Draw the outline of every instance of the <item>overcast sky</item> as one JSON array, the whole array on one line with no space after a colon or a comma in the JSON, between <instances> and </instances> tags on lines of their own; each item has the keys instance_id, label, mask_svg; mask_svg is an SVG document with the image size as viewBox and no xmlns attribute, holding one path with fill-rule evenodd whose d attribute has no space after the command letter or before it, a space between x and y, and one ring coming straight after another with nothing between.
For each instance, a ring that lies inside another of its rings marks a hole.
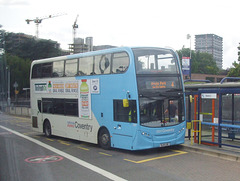
<instances>
[{"instance_id":1,"label":"overcast sky","mask_svg":"<svg viewBox=\"0 0 240 181\"><path fill-rule=\"evenodd\" d=\"M190 48L190 40L187 40L186 35L191 34L191 48L195 49L195 34L215 34L223 38L223 68L230 67L234 61L237 61L238 55L237 55L240 38L240 28L239 24L240 10L240 0L149 0L69 0L65 1L55 0L0 0L0 23L5 31L17 33L19 32L27 34L35 35L36 31L36 27L34 23L27 24L25 20L46 17L46 16L67 13L65 15L43 20L39 27L39 38L50 39L57 41L61 44L61 48L68 49L68 44L72 43L73 36L72 33L72 26L78 14L79 16L77 23L79 27L77 30L77 37L84 37L92 36L94 45L137 46L148 46L171 47L177 51L183 47Z\"/></svg>"}]
</instances>

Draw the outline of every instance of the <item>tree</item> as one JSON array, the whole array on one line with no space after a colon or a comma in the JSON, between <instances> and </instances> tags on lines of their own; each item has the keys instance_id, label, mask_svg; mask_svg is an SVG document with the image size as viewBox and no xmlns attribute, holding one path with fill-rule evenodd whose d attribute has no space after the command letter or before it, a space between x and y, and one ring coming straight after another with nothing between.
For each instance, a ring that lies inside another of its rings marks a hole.
<instances>
[{"instance_id":1,"label":"tree","mask_svg":"<svg viewBox=\"0 0 240 181\"><path fill-rule=\"evenodd\" d=\"M7 34L5 38L6 42L6 46L5 50L6 54L7 66L10 67L11 83L11 94L14 95L12 87L15 81L19 84L18 89L21 94L22 88L28 88L30 87L29 78L31 63L31 61L38 59L48 58L62 55L62 53L57 42L49 40L39 39L35 39L35 38L28 35L23 34L7 33Z\"/></svg>"},{"instance_id":2,"label":"tree","mask_svg":"<svg viewBox=\"0 0 240 181\"><path fill-rule=\"evenodd\" d=\"M6 51L8 54L15 55L21 58L26 59L34 60L39 59L54 57L62 55L62 54L61 50L57 47L59 47L57 42L51 40L39 39L34 39L34 38L27 35L21 34L9 33L6 37ZM20 39L17 42L16 39Z\"/></svg>"},{"instance_id":3,"label":"tree","mask_svg":"<svg viewBox=\"0 0 240 181\"><path fill-rule=\"evenodd\" d=\"M234 63L231 64L235 67L231 68L230 67L229 73L226 75L229 77L240 77L240 63L238 64L235 60Z\"/></svg>"},{"instance_id":4,"label":"tree","mask_svg":"<svg viewBox=\"0 0 240 181\"><path fill-rule=\"evenodd\" d=\"M238 53L238 61L240 61L240 44L239 42Z\"/></svg>"},{"instance_id":5,"label":"tree","mask_svg":"<svg viewBox=\"0 0 240 181\"><path fill-rule=\"evenodd\" d=\"M219 73L219 69L216 64L217 63L213 60L213 56L211 54L199 52L191 51L191 73L211 74L217 74ZM189 49L184 48L178 51L177 51L179 55L180 59L182 59L182 57L189 57L190 53L190 49Z\"/></svg>"},{"instance_id":6,"label":"tree","mask_svg":"<svg viewBox=\"0 0 240 181\"><path fill-rule=\"evenodd\" d=\"M10 86L12 87L15 81L16 82L17 82L19 86L18 85L18 89L21 93L22 89L23 88L29 88L30 86L29 78L31 63L30 59L28 59L24 60L24 59L17 56L12 55L8 54L6 55L7 59L7 63L10 68L11 79ZM14 94L13 89L10 90L12 90L11 92L12 96Z\"/></svg>"}]
</instances>

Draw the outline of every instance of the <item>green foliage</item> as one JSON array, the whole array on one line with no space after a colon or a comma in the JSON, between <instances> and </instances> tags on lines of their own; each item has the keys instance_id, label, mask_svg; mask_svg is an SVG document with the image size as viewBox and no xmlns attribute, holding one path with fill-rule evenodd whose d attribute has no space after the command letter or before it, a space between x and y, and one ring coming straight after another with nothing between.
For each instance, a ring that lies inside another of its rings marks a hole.
<instances>
[{"instance_id":1,"label":"green foliage","mask_svg":"<svg viewBox=\"0 0 240 181\"><path fill-rule=\"evenodd\" d=\"M217 75L219 72L220 71L216 64L216 63L213 59L212 55L207 53L203 53L199 52L191 51L191 73L211 74L213 74ZM180 58L181 60L182 58L183 57L189 57L190 55L190 49L189 49L184 48L178 51L177 51Z\"/></svg>"},{"instance_id":2,"label":"green foliage","mask_svg":"<svg viewBox=\"0 0 240 181\"><path fill-rule=\"evenodd\" d=\"M27 35L23 34L8 33L5 37L6 43L5 50L6 54L7 66L10 67L11 83L11 95L14 95L14 92L13 85L15 81L19 84L18 89L20 93L22 92L22 88L29 88L30 86L29 78L31 63L31 61L39 59L54 57L62 55L61 51L58 47L58 43L54 41L41 39L36 39Z\"/></svg>"},{"instance_id":3,"label":"green foliage","mask_svg":"<svg viewBox=\"0 0 240 181\"><path fill-rule=\"evenodd\" d=\"M238 61L240 61L240 44L239 42L238 53Z\"/></svg>"},{"instance_id":4,"label":"green foliage","mask_svg":"<svg viewBox=\"0 0 240 181\"><path fill-rule=\"evenodd\" d=\"M226 75L229 77L240 77L240 63L238 64L235 60L233 64L231 64L235 67L231 68L230 67L229 73Z\"/></svg>"},{"instance_id":5,"label":"green foliage","mask_svg":"<svg viewBox=\"0 0 240 181\"><path fill-rule=\"evenodd\" d=\"M11 86L12 87L15 81L17 82L19 86L18 85L18 90L22 91L22 88L29 88L30 86L29 79L31 63L30 59L28 59L24 60L24 59L17 56L12 55L8 54L6 56L7 60L7 63L10 68L11 80L10 84ZM14 94L13 91L15 90L11 89L12 94Z\"/></svg>"},{"instance_id":6,"label":"green foliage","mask_svg":"<svg viewBox=\"0 0 240 181\"><path fill-rule=\"evenodd\" d=\"M54 41L41 39L37 40L33 38L23 38L24 35L21 36L21 40L17 41L15 40L19 37L17 35L13 33L9 33L6 37L6 51L8 54L15 55L21 58L26 59L34 60L59 56L61 55L61 50L55 46L58 44Z\"/></svg>"}]
</instances>

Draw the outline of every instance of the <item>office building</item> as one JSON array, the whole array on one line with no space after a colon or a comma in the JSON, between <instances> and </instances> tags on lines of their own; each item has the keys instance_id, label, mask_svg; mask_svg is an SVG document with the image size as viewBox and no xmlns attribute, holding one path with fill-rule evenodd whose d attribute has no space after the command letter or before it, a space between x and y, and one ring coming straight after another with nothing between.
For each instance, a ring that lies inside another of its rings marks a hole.
<instances>
[{"instance_id":1,"label":"office building","mask_svg":"<svg viewBox=\"0 0 240 181\"><path fill-rule=\"evenodd\" d=\"M196 51L205 52L210 54L213 55L213 58L216 62L217 67L221 69L222 69L223 57L223 38L214 34L202 34L200 35L195 35L195 49Z\"/></svg>"}]
</instances>

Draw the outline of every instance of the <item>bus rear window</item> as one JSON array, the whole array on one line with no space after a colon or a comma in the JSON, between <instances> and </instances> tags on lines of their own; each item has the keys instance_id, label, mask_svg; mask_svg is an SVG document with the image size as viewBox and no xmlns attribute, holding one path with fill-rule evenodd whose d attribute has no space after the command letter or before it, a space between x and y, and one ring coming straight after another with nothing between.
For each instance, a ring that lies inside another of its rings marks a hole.
<instances>
[{"instance_id":1,"label":"bus rear window","mask_svg":"<svg viewBox=\"0 0 240 181\"><path fill-rule=\"evenodd\" d=\"M52 75L52 62L50 63L37 64L33 65L32 72L32 78L40 78L51 77Z\"/></svg>"},{"instance_id":2,"label":"bus rear window","mask_svg":"<svg viewBox=\"0 0 240 181\"><path fill-rule=\"evenodd\" d=\"M35 64L34 66L33 64L32 73L32 78L40 78L41 76L41 66L42 68L41 64Z\"/></svg>"}]
</instances>

